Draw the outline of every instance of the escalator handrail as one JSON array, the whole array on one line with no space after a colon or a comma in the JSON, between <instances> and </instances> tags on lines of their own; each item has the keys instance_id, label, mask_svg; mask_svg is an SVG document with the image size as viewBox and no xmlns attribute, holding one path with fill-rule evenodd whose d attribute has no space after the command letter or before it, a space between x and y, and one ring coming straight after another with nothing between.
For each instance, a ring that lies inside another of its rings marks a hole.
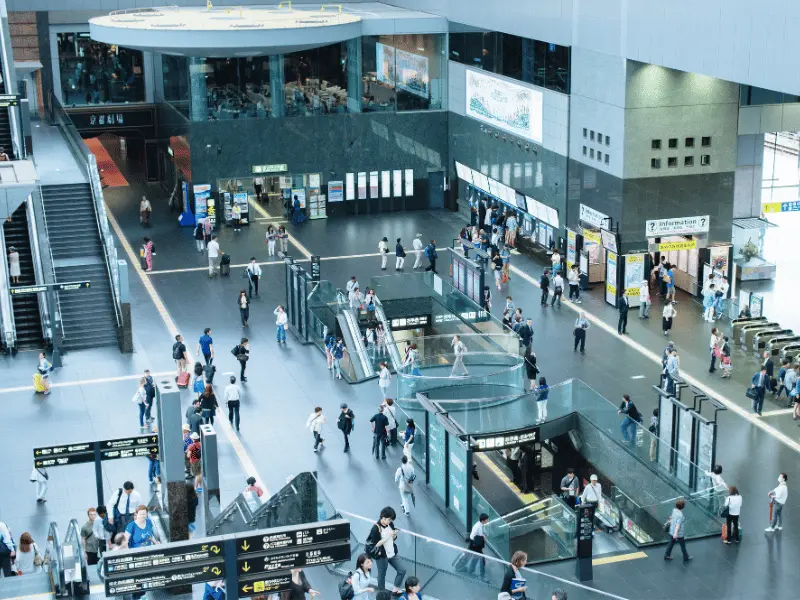
<instances>
[{"instance_id":1,"label":"escalator handrail","mask_svg":"<svg viewBox=\"0 0 800 600\"><path fill-rule=\"evenodd\" d=\"M53 551L50 557L50 577L57 596L63 595L66 589L64 573L63 547L60 540L57 523L54 521L50 523L48 531L48 542L52 541L52 547ZM48 546L48 553L51 551Z\"/></svg>"},{"instance_id":2,"label":"escalator handrail","mask_svg":"<svg viewBox=\"0 0 800 600\"><path fill-rule=\"evenodd\" d=\"M80 526L77 520L73 518L69 522L63 543L73 543L78 547L79 561L81 572L81 584L88 585L88 564L83 539L80 533ZM63 545L62 547L62 554L63 552Z\"/></svg>"},{"instance_id":3,"label":"escalator handrail","mask_svg":"<svg viewBox=\"0 0 800 600\"><path fill-rule=\"evenodd\" d=\"M366 377L370 377L375 374L373 366L366 358L366 349L364 346L360 328L356 318L352 309L342 310L349 327L351 335L357 345L357 354L361 365Z\"/></svg>"},{"instance_id":4,"label":"escalator handrail","mask_svg":"<svg viewBox=\"0 0 800 600\"><path fill-rule=\"evenodd\" d=\"M376 314L383 326L385 334L385 341L386 345L389 350L389 354L396 372L402 365L402 359L397 348L393 335L393 334L380 301L376 296L375 300L376 308Z\"/></svg>"}]
</instances>

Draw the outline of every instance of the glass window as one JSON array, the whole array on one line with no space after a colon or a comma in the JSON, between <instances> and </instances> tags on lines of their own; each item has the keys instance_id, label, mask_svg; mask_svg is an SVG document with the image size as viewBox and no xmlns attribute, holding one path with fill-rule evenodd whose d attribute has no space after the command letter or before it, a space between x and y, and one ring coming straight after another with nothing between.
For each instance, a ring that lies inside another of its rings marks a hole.
<instances>
[{"instance_id":1,"label":"glass window","mask_svg":"<svg viewBox=\"0 0 800 600\"><path fill-rule=\"evenodd\" d=\"M709 136L705 136L701 138L701 143L702 147L710 147L711 145L711 137Z\"/></svg>"},{"instance_id":2,"label":"glass window","mask_svg":"<svg viewBox=\"0 0 800 600\"><path fill-rule=\"evenodd\" d=\"M206 60L206 78L207 106L210 119L257 118L266 118L271 112L269 57L248 57L246 58L210 58Z\"/></svg>"},{"instance_id":3,"label":"glass window","mask_svg":"<svg viewBox=\"0 0 800 600\"><path fill-rule=\"evenodd\" d=\"M539 86L544 87L545 85L545 80L547 47L547 43L540 41L534 41L534 74L532 83Z\"/></svg>"},{"instance_id":4,"label":"glass window","mask_svg":"<svg viewBox=\"0 0 800 600\"><path fill-rule=\"evenodd\" d=\"M672 149L678 147L678 139L676 138L670 138L668 141L668 147Z\"/></svg>"},{"instance_id":5,"label":"glass window","mask_svg":"<svg viewBox=\"0 0 800 600\"><path fill-rule=\"evenodd\" d=\"M701 155L701 160L700 162L702 166L709 166L711 163L711 159L710 155Z\"/></svg>"},{"instance_id":6,"label":"glass window","mask_svg":"<svg viewBox=\"0 0 800 600\"><path fill-rule=\"evenodd\" d=\"M652 140L651 143L651 148L654 150L660 150L661 148L661 140Z\"/></svg>"},{"instance_id":7,"label":"glass window","mask_svg":"<svg viewBox=\"0 0 800 600\"><path fill-rule=\"evenodd\" d=\"M694 138L692 137L689 137L685 138L685 147L689 148L693 148L694 146Z\"/></svg>"},{"instance_id":8,"label":"glass window","mask_svg":"<svg viewBox=\"0 0 800 600\"><path fill-rule=\"evenodd\" d=\"M651 168L654 169L660 169L661 167L661 160L658 158L651 158Z\"/></svg>"},{"instance_id":9,"label":"glass window","mask_svg":"<svg viewBox=\"0 0 800 600\"><path fill-rule=\"evenodd\" d=\"M57 46L63 105L69 105L144 102L145 98L143 70L143 52L102 43L91 40L88 32L57 33Z\"/></svg>"},{"instance_id":10,"label":"glass window","mask_svg":"<svg viewBox=\"0 0 800 600\"><path fill-rule=\"evenodd\" d=\"M165 55L161 55L164 100L168 102L185 115L189 117L189 88L188 61L186 57Z\"/></svg>"},{"instance_id":11,"label":"glass window","mask_svg":"<svg viewBox=\"0 0 800 600\"><path fill-rule=\"evenodd\" d=\"M587 154L587 146L583 146L582 148L582 152L585 157Z\"/></svg>"},{"instance_id":12,"label":"glass window","mask_svg":"<svg viewBox=\"0 0 800 600\"><path fill-rule=\"evenodd\" d=\"M481 39L482 46L481 53L481 60L483 70L498 73L499 59L497 45L497 39L501 34L493 32L483 32Z\"/></svg>"},{"instance_id":13,"label":"glass window","mask_svg":"<svg viewBox=\"0 0 800 600\"><path fill-rule=\"evenodd\" d=\"M607 134L605 137L605 144L606 146L610 146L610 138Z\"/></svg>"},{"instance_id":14,"label":"glass window","mask_svg":"<svg viewBox=\"0 0 800 600\"><path fill-rule=\"evenodd\" d=\"M610 158L608 154L606 152L605 157L605 164L608 165L610 160Z\"/></svg>"},{"instance_id":15,"label":"glass window","mask_svg":"<svg viewBox=\"0 0 800 600\"><path fill-rule=\"evenodd\" d=\"M677 167L678 161L677 157L668 157L668 166L669 168L673 168Z\"/></svg>"},{"instance_id":16,"label":"glass window","mask_svg":"<svg viewBox=\"0 0 800 600\"><path fill-rule=\"evenodd\" d=\"M684 166L687 167L692 167L694 164L694 157L692 156L685 156L684 159Z\"/></svg>"},{"instance_id":17,"label":"glass window","mask_svg":"<svg viewBox=\"0 0 800 600\"><path fill-rule=\"evenodd\" d=\"M546 63L545 86L550 89L565 93L569 93L569 73L570 51L568 47L552 44L546 44Z\"/></svg>"},{"instance_id":18,"label":"glass window","mask_svg":"<svg viewBox=\"0 0 800 600\"><path fill-rule=\"evenodd\" d=\"M479 68L483 68L482 58L483 50L483 36L482 32L473 31L465 33L465 52L466 54L464 63L471 66Z\"/></svg>"},{"instance_id":19,"label":"glass window","mask_svg":"<svg viewBox=\"0 0 800 600\"><path fill-rule=\"evenodd\" d=\"M466 32L449 32L449 59L455 62L464 63L466 59Z\"/></svg>"},{"instance_id":20,"label":"glass window","mask_svg":"<svg viewBox=\"0 0 800 600\"><path fill-rule=\"evenodd\" d=\"M583 128L582 133L583 131L583 137L586 138L587 138L587 128Z\"/></svg>"},{"instance_id":21,"label":"glass window","mask_svg":"<svg viewBox=\"0 0 800 600\"><path fill-rule=\"evenodd\" d=\"M503 75L520 81L524 81L523 76L523 38L509 34L498 34L498 44L500 48L500 56L501 64L498 73Z\"/></svg>"},{"instance_id":22,"label":"glass window","mask_svg":"<svg viewBox=\"0 0 800 600\"><path fill-rule=\"evenodd\" d=\"M344 43L338 43L327 46L286 54L284 60L285 99L287 116L311 116L345 111L347 100L347 76L345 68L346 47ZM268 58L264 62L268 69Z\"/></svg>"}]
</instances>

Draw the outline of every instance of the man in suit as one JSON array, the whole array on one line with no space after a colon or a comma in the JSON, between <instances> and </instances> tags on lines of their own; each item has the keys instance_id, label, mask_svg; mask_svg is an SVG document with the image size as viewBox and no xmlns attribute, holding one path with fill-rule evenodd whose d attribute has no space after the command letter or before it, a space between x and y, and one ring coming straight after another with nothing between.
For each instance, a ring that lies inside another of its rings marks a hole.
<instances>
[{"instance_id":1,"label":"man in suit","mask_svg":"<svg viewBox=\"0 0 800 600\"><path fill-rule=\"evenodd\" d=\"M756 373L751 380L751 387L755 392L755 396L752 400L752 411L760 416L762 412L765 394L767 390L771 389L771 384L766 365L762 365L759 373Z\"/></svg>"},{"instance_id":2,"label":"man in suit","mask_svg":"<svg viewBox=\"0 0 800 600\"><path fill-rule=\"evenodd\" d=\"M526 323L521 326L517 332L519 336L524 349L523 355L528 353L530 351L532 343L532 339L534 334L532 326L532 319L527 319Z\"/></svg>"},{"instance_id":3,"label":"man in suit","mask_svg":"<svg viewBox=\"0 0 800 600\"><path fill-rule=\"evenodd\" d=\"M764 360L762 364L767 370L767 374L771 381L773 380L774 376L774 363L771 357L770 352L765 351L763 354L763 358Z\"/></svg>"},{"instance_id":4,"label":"man in suit","mask_svg":"<svg viewBox=\"0 0 800 600\"><path fill-rule=\"evenodd\" d=\"M619 317L618 326L618 335L627 334L626 330L628 317L629 303L627 295L623 293L618 302Z\"/></svg>"}]
</instances>

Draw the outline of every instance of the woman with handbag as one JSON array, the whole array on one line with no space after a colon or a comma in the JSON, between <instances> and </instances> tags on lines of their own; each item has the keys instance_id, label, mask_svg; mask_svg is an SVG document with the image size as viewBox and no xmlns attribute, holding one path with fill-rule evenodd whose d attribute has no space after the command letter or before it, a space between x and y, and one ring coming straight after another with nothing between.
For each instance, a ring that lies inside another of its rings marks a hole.
<instances>
[{"instance_id":1,"label":"woman with handbag","mask_svg":"<svg viewBox=\"0 0 800 600\"><path fill-rule=\"evenodd\" d=\"M43 389L43 394L48 395L50 392L49 373L52 372L53 368L52 364L47 360L44 352L39 353L39 362L37 368L38 373L40 376L40 382Z\"/></svg>"},{"instance_id":2,"label":"woman with handbag","mask_svg":"<svg viewBox=\"0 0 800 600\"><path fill-rule=\"evenodd\" d=\"M710 347L711 362L709 369L709 373L712 373L716 371L716 362L718 358L721 358L721 348L723 341L723 337L716 327L712 329L709 343Z\"/></svg>"},{"instance_id":3,"label":"woman with handbag","mask_svg":"<svg viewBox=\"0 0 800 600\"><path fill-rule=\"evenodd\" d=\"M402 587L406 572L404 566L398 555L398 550L395 541L399 532L393 525L396 515L393 508L387 506L381 510L380 518L373 526L367 538L365 546L366 554L374 559L378 567L378 583L377 587L379 591L385 589L385 583L386 575L389 564L395 569L396 573L394 580L393 592L396 596L402 593Z\"/></svg>"},{"instance_id":4,"label":"woman with handbag","mask_svg":"<svg viewBox=\"0 0 800 600\"><path fill-rule=\"evenodd\" d=\"M726 535L724 541L725 544L739 543L740 539L739 532L739 519L742 503L742 498L736 486L728 486L729 494L722 509L720 516L726 519Z\"/></svg>"},{"instance_id":5,"label":"woman with handbag","mask_svg":"<svg viewBox=\"0 0 800 600\"><path fill-rule=\"evenodd\" d=\"M43 565L43 557L39 552L38 548L29 532L24 532L20 537L15 560L15 570L18 575L26 575L36 572Z\"/></svg>"}]
</instances>

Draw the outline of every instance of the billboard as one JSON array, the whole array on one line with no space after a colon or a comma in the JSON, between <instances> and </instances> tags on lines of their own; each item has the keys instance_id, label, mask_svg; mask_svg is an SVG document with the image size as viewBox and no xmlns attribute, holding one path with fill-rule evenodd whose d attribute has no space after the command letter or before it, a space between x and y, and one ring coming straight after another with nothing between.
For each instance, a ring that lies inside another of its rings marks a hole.
<instances>
[{"instance_id":1,"label":"billboard","mask_svg":"<svg viewBox=\"0 0 800 600\"><path fill-rule=\"evenodd\" d=\"M512 83L506 80L477 71L466 69L466 115L519 136L540 143L542 142L542 125L543 95L541 91Z\"/></svg>"},{"instance_id":2,"label":"billboard","mask_svg":"<svg viewBox=\"0 0 800 600\"><path fill-rule=\"evenodd\" d=\"M429 62L427 57L400 50L384 44L376 43L376 75L378 81L427 99L430 93L429 88Z\"/></svg>"}]
</instances>

